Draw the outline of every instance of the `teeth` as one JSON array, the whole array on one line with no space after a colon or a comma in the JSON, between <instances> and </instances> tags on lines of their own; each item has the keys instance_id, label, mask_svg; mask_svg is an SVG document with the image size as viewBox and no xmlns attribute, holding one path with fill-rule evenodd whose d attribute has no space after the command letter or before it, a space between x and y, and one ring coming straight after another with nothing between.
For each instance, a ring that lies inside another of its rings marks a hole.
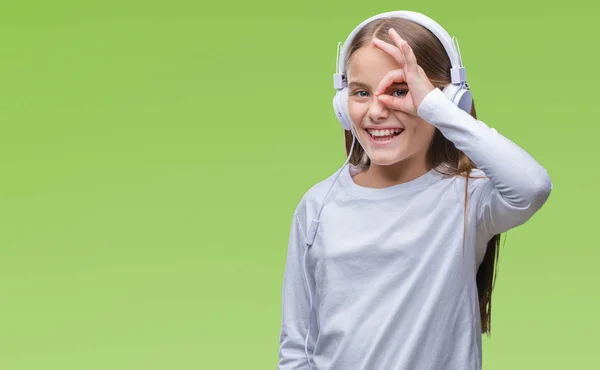
<instances>
[{"instance_id":1,"label":"teeth","mask_svg":"<svg viewBox=\"0 0 600 370\"><path fill-rule=\"evenodd\" d=\"M393 133L398 133L402 131L401 129L388 129L384 130L369 130L369 133L373 136L388 136L392 134Z\"/></svg>"}]
</instances>

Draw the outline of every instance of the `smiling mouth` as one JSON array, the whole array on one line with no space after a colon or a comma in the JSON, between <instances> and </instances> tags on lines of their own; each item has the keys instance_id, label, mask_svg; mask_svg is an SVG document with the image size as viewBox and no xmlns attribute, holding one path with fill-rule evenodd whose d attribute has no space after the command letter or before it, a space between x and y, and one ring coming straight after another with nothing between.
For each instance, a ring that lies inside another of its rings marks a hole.
<instances>
[{"instance_id":1,"label":"smiling mouth","mask_svg":"<svg viewBox=\"0 0 600 370\"><path fill-rule=\"evenodd\" d=\"M374 141L379 142L386 142L390 141L400 135L404 130L400 128L396 128L394 129L368 129L366 130L369 135Z\"/></svg>"}]
</instances>

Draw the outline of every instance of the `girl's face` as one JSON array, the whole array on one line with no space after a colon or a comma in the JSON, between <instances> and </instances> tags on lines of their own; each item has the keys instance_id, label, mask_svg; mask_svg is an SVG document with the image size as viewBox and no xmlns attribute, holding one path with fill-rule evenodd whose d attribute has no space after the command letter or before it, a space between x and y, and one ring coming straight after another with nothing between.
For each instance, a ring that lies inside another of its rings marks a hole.
<instances>
[{"instance_id":1,"label":"girl's face","mask_svg":"<svg viewBox=\"0 0 600 370\"><path fill-rule=\"evenodd\" d=\"M436 129L422 118L388 108L375 97L374 92L382 79L387 73L400 67L394 59L383 51L372 45L367 45L356 51L350 59L348 69L349 94L348 105L349 116L354 124L356 132L364 149L371 160L372 164L386 166L408 161L426 165L427 152ZM392 84L384 93L399 97L405 96L408 90L406 83Z\"/></svg>"}]
</instances>

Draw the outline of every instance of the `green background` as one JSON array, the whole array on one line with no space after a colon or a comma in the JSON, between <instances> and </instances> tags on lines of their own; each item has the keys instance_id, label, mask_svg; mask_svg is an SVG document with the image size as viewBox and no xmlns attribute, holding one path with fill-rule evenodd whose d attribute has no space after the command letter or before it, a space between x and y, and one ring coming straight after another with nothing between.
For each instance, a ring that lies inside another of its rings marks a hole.
<instances>
[{"instance_id":1,"label":"green background","mask_svg":"<svg viewBox=\"0 0 600 370\"><path fill-rule=\"evenodd\" d=\"M383 11L407 9L426 13L458 37L480 118L529 151L549 170L555 187L547 204L529 223L510 232L502 249L493 307L492 338L484 338L484 370L595 368L600 322L597 222L599 172L596 167L599 154L597 116L597 24L591 2L503 1L300 1L219 2L191 1L2 1L0 8L0 170L0 370L98 370L275 369L277 361L283 271L292 212L306 189L335 171L345 160L341 129L331 109L336 47L361 20Z\"/></svg>"}]
</instances>

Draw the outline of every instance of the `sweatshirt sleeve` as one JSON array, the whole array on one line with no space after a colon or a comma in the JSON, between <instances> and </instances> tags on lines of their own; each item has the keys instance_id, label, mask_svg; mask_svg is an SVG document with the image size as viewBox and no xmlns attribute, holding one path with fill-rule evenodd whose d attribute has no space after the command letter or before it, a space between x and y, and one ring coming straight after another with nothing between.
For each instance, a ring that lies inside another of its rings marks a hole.
<instances>
[{"instance_id":1,"label":"sweatshirt sleeve","mask_svg":"<svg viewBox=\"0 0 600 370\"><path fill-rule=\"evenodd\" d=\"M310 306L309 291L306 285L304 265L304 252L306 247L304 243L304 233L299 221L297 213L295 213L289 237L286 262L282 288L282 316L279 346L279 355L278 370L310 370L305 351L305 340L309 325L309 314ZM313 315L311 330L308 346L308 354L312 353L314 348L315 328ZM310 278L311 292L314 293L314 286Z\"/></svg>"},{"instance_id":2,"label":"sweatshirt sleeve","mask_svg":"<svg viewBox=\"0 0 600 370\"><path fill-rule=\"evenodd\" d=\"M477 223L482 226L489 237L509 230L524 223L538 211L548 198L553 186L547 171L530 155L522 148L482 122L456 106L440 89L436 88L427 95L419 106L417 112L419 116L440 130L442 134L471 159L489 180L482 185L478 192L476 202L477 207L476 212Z\"/></svg>"}]
</instances>

